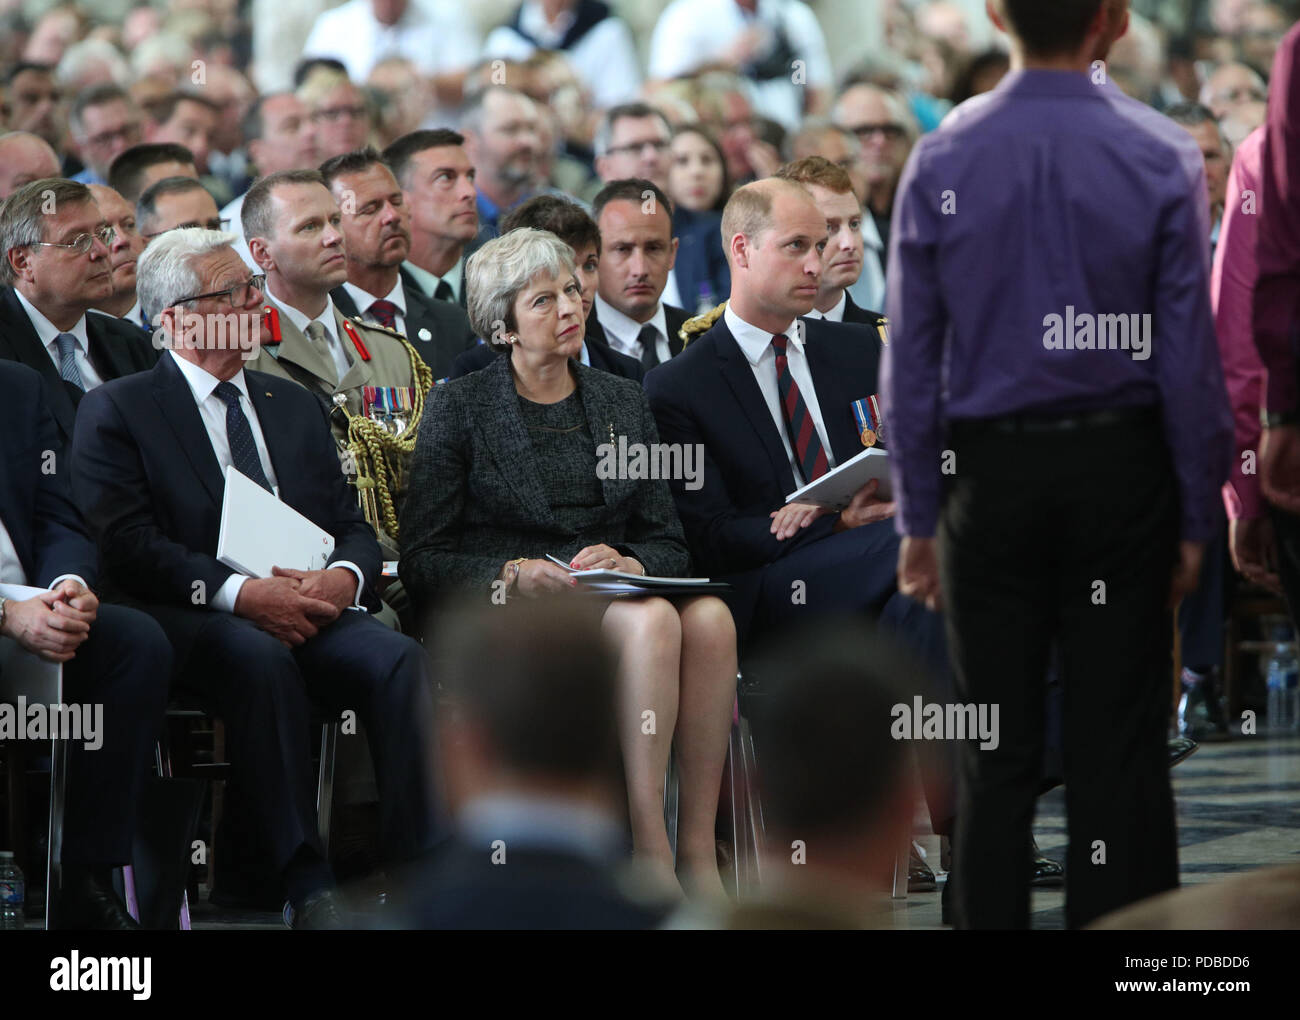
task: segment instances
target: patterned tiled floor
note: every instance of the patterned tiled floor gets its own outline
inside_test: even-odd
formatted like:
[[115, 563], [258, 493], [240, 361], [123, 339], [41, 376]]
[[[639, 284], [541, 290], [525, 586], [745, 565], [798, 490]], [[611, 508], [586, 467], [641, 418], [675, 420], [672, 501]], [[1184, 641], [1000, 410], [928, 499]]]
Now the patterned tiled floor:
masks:
[[[1172, 771], [1177, 816], [1181, 880], [1183, 885], [1211, 882], [1253, 869], [1300, 862], [1300, 735], [1274, 736], [1260, 735], [1218, 744], [1207, 743]], [[1050, 858], [1064, 860], [1066, 844], [1064, 792], [1059, 788], [1040, 799], [1034, 830], [1041, 850]], [[914, 894], [895, 904], [895, 927], [929, 929], [940, 926], [939, 892]], [[1032, 926], [1039, 929], [1064, 928], [1064, 888], [1032, 891]], [[939, 858], [939, 837], [918, 837], [936, 871]]]

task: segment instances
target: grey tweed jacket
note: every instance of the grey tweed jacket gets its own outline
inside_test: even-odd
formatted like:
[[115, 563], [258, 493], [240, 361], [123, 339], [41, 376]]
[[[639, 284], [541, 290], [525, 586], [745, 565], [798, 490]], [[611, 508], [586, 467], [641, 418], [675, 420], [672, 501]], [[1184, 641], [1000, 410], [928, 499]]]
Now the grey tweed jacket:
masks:
[[[601, 480], [606, 511], [598, 532], [577, 533], [560, 525], [553, 516], [534, 459], [534, 450], [520, 411], [509, 357], [499, 357], [484, 369], [435, 386], [425, 407], [400, 526], [402, 550], [398, 573], [416, 604], [425, 604], [455, 588], [488, 590], [506, 562], [519, 557], [543, 558], [550, 553], [567, 560], [588, 545], [604, 543], [641, 562], [649, 575], [683, 576], [689, 567], [689, 553], [667, 481], [614, 478]], [[571, 362], [593, 442], [607, 444], [611, 432], [629, 443], [658, 443], [657, 427], [643, 392], [635, 382]]]

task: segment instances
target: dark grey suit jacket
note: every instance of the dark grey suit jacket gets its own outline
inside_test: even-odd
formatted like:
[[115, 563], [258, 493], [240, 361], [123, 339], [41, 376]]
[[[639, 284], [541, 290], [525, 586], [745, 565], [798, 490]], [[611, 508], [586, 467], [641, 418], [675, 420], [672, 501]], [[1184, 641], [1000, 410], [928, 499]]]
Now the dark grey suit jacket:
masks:
[[[486, 593], [506, 562], [519, 557], [543, 558], [549, 553], [567, 560], [588, 545], [604, 543], [641, 562], [649, 575], [683, 576], [690, 565], [684, 537], [666, 480], [601, 479], [607, 513], [598, 532], [577, 534], [560, 526], [551, 513], [535, 462], [536, 455], [520, 411], [509, 358], [501, 356], [484, 369], [435, 387], [426, 406], [411, 467], [410, 483], [401, 522], [403, 553], [398, 572], [413, 600], [423, 605], [451, 590], [470, 588]], [[638, 384], [571, 361], [593, 442], [607, 444], [610, 430], [629, 443], [658, 443], [658, 433], [647, 402]]]
[[[407, 307], [405, 317], [406, 337], [434, 373], [435, 380], [441, 380], [450, 374], [453, 361], [464, 351], [477, 345], [478, 341], [463, 310], [452, 302], [435, 300], [424, 295], [416, 285], [404, 285]], [[344, 315], [355, 317], [361, 313], [343, 285], [331, 291], [331, 298]]]

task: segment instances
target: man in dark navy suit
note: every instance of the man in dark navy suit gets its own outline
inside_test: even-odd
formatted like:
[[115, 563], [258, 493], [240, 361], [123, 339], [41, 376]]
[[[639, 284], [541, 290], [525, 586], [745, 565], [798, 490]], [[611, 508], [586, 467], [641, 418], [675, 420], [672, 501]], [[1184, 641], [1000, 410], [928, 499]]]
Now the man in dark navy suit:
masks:
[[[99, 388], [82, 401], [73, 458], [73, 489], [97, 540], [109, 581], [161, 623], [175, 649], [177, 673], [225, 720], [237, 794], [252, 810], [275, 867], [282, 874], [295, 927], [336, 927], [341, 923], [330, 870], [317, 834], [308, 736], [311, 701], [321, 701], [333, 712], [352, 711], [368, 733], [381, 799], [381, 840], [387, 861], [415, 856], [433, 843], [434, 817], [427, 734], [433, 704], [424, 656], [416, 642], [390, 630], [361, 609], [379, 607], [372, 589], [380, 568], [380, 548], [341, 472], [325, 413], [316, 397], [292, 381], [244, 369], [241, 343], [259, 320], [263, 296], [231, 244], [235, 235], [185, 227], [153, 241], [138, 264], [138, 285], [146, 314], [164, 330], [171, 346], [153, 370]], [[225, 474], [233, 467], [333, 536], [334, 548], [325, 569], [276, 569], [270, 578], [245, 577], [216, 559]]]
[[[770, 633], [816, 616], [866, 613], [893, 629], [931, 664], [938, 688], [923, 692], [933, 700], [948, 701], [949, 673], [940, 617], [897, 591], [895, 568], [899, 540], [892, 526], [893, 504], [877, 498], [875, 481], [862, 488], [841, 513], [787, 501], [785, 496], [863, 451], [864, 424], [880, 435], [880, 422], [869, 417], [876, 389], [880, 342], [864, 338], [860, 326], [806, 319], [818, 292], [827, 235], [826, 219], [802, 184], [771, 178], [741, 187], [729, 200], [723, 219], [733, 283], [727, 307], [712, 329], [687, 345], [682, 353], [647, 374], [644, 385], [664, 444], [699, 444], [703, 449], [702, 485], [692, 490], [682, 479], [669, 480], [698, 571], [733, 584], [732, 608], [744, 655], [746, 636]], [[942, 749], [926, 795], [935, 832], [948, 834], [952, 820], [950, 766]]]
[[172, 658], [167, 638], [157, 623], [137, 610], [100, 603], [92, 588], [96, 581], [97, 553], [70, 498], [69, 475], [54, 420], [45, 406], [37, 373], [21, 365], [0, 363], [0, 406], [5, 407], [5, 426], [0, 432], [0, 583], [40, 587], [46, 591], [27, 599], [0, 597], [0, 634], [47, 661], [62, 663], [65, 705], [103, 705], [101, 727], [94, 740], [70, 740], [62, 858], [62, 892], [54, 914], [56, 927], [121, 930], [138, 927], [112, 889], [112, 868], [129, 863], [143, 781], [163, 717]]
[[128, 322], [90, 310], [112, 296], [114, 288], [110, 250], [115, 235], [86, 185], [58, 178], [35, 181], [15, 191], [0, 209], [0, 283], [9, 284], [0, 294], [0, 359], [20, 362], [36, 370], [42, 381], [46, 404], [57, 425], [59, 446], [66, 446], [72, 435], [77, 405], [84, 393], [106, 381], [153, 367], [158, 355], [141, 329]]

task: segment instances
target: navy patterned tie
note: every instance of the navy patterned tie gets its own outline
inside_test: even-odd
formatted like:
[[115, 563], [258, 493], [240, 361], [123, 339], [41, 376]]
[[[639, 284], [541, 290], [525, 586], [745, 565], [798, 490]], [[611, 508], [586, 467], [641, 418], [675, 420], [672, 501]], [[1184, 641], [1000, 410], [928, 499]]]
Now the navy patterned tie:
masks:
[[78, 389], [85, 390], [85, 385], [76, 362], [76, 339], [72, 334], [61, 332], [55, 337], [60, 357], [60, 374], [61, 378], [75, 385]]
[[240, 405], [240, 390], [227, 380], [216, 385], [215, 394], [227, 404], [226, 426], [233, 467], [269, 491], [273, 490], [264, 472], [249, 423]]
[[811, 482], [827, 472], [829, 465], [812, 417], [789, 368], [787, 353], [788, 337], [783, 334], [776, 334], [771, 343], [775, 350], [778, 388], [781, 407], [797, 462], [806, 482]]

